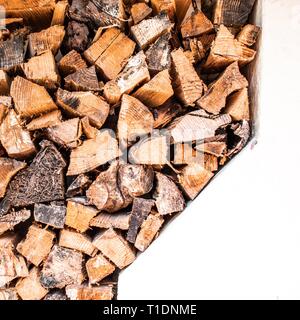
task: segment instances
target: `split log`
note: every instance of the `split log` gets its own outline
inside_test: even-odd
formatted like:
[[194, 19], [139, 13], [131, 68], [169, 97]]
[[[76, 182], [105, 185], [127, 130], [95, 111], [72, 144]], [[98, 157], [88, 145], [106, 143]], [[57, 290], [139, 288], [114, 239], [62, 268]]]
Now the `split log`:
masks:
[[201, 152], [204, 153], [210, 154], [216, 157], [221, 157], [224, 153], [226, 151], [227, 145], [225, 142], [219, 141], [221, 142], [215, 141], [211, 141], [213, 142], [205, 142], [201, 144], [196, 146], [196, 149]]
[[111, 214], [102, 212], [97, 216], [91, 220], [90, 225], [92, 227], [97, 227], [103, 229], [107, 229], [111, 228], [123, 230], [128, 230], [129, 228], [130, 214], [126, 213], [115, 213]]
[[[0, 114], [1, 114], [2, 117], [3, 115], [3, 109], [4, 107], [9, 108], [11, 108], [13, 104], [12, 97], [8, 96], [0, 96], [0, 107], [2, 104], [1, 110], [2, 110]], [[1, 120], [0, 122], [1, 124]]]
[[249, 103], [248, 90], [249, 89], [245, 88], [243, 89], [238, 91], [230, 96], [227, 100], [225, 111], [227, 113], [231, 116], [234, 121], [248, 120], [249, 122], [250, 118], [250, 112]]
[[101, 254], [100, 254], [92, 258], [90, 258], [86, 263], [86, 268], [90, 284], [95, 284], [99, 282], [111, 274], [115, 271], [115, 266], [110, 262]]
[[81, 123], [83, 132], [87, 139], [95, 139], [98, 133], [98, 130], [90, 124], [89, 116], [88, 118], [87, 116], [82, 119], [81, 118]]
[[231, 128], [233, 131], [235, 136], [237, 136], [239, 140], [238, 141], [236, 145], [230, 150], [228, 152], [226, 156], [230, 158], [231, 157], [232, 157], [241, 151], [246, 145], [251, 135], [251, 130], [249, 122], [245, 120], [242, 120], [242, 123], [232, 124]]
[[91, 64], [95, 64], [96, 68], [100, 71], [101, 75], [107, 80], [111, 80], [115, 79], [122, 70], [133, 53], [135, 48], [135, 42], [130, 39], [123, 33], [119, 30], [115, 28], [109, 28], [99, 39], [99, 40], [92, 44], [92, 46], [85, 51], [84, 55]]
[[[0, 126], [7, 113], [9, 109], [6, 107], [8, 106], [6, 106], [0, 102]], [[0, 99], [1, 101], [1, 96]]]
[[133, 96], [138, 99], [142, 102], [149, 107], [154, 108], [159, 107], [164, 104], [167, 100], [173, 96], [174, 92], [171, 83], [170, 75], [168, 70], [164, 70], [159, 73], [151, 80], [136, 91]]
[[144, 136], [152, 132], [153, 128], [154, 119], [152, 114], [148, 108], [142, 103], [137, 99], [128, 95], [123, 95], [122, 100], [121, 107], [119, 115], [118, 124], [118, 136], [121, 146], [125, 146], [130, 145], [135, 142], [137, 138]]
[[147, 218], [143, 223], [141, 227], [141, 229], [137, 236], [135, 243], [135, 247], [140, 251], [142, 251], [142, 252], [146, 250], [157, 235], [164, 222], [164, 220], [162, 216], [158, 214], [150, 214]]
[[77, 175], [91, 171], [104, 164], [118, 157], [119, 153], [118, 143], [113, 134], [110, 130], [102, 130], [95, 139], [91, 139], [84, 141], [82, 145], [77, 148], [71, 151], [70, 162], [67, 174], [69, 176]]
[[235, 62], [228, 67], [215, 82], [210, 86], [208, 90], [202, 98], [197, 101], [197, 104], [206, 111], [214, 114], [218, 114], [225, 106], [227, 97], [234, 92], [242, 89], [248, 87], [248, 82], [246, 78], [240, 73], [239, 67], [237, 62]]
[[163, 174], [157, 172], [156, 175], [157, 182], [156, 191], [154, 197], [156, 201], [156, 206], [160, 215], [165, 215], [183, 211], [185, 207], [185, 201], [180, 191], [174, 182], [170, 178]]
[[89, 30], [87, 26], [85, 24], [76, 22], [77, 21], [70, 21], [67, 26], [66, 33], [67, 35], [65, 43], [66, 48], [70, 51], [75, 50], [79, 52], [83, 52], [87, 47], [89, 42]]
[[169, 100], [171, 101], [168, 101], [162, 106], [157, 109], [153, 109], [154, 121], [154, 128], [162, 128], [169, 124], [182, 110], [182, 108], [180, 104], [175, 102], [176, 101]]
[[155, 201], [153, 200], [144, 199], [140, 198], [135, 198], [133, 202], [130, 221], [129, 229], [126, 237], [127, 241], [134, 244], [135, 243], [138, 232], [142, 224], [147, 218], [151, 211], [153, 206], [155, 205]]
[[9, 39], [5, 41], [1, 41], [0, 44], [0, 69], [7, 70], [9, 70], [17, 66], [18, 66], [24, 62], [25, 49], [24, 42], [24, 38], [21, 36], [17, 36], [10, 39]]
[[198, 63], [199, 62], [206, 57], [208, 51], [211, 47], [212, 44], [215, 39], [215, 34], [206, 34], [196, 38], [189, 39], [189, 45], [191, 52], [193, 56], [194, 63]]
[[100, 88], [94, 65], [93, 67], [81, 69], [72, 74], [68, 75], [64, 80], [65, 80], [65, 88], [71, 91], [98, 91], [101, 89]]
[[87, 68], [87, 64], [86, 63], [78, 52], [74, 50], [70, 51], [66, 55], [61, 58], [58, 64], [59, 71], [65, 76], [74, 73], [79, 70], [86, 68]]
[[28, 131], [23, 129], [17, 116], [14, 110], [11, 108], [0, 126], [0, 140], [2, 145], [5, 149], [9, 157], [19, 159], [25, 159], [33, 155], [36, 151], [35, 146], [32, 141], [30, 135]]
[[146, 138], [142, 140], [130, 148], [129, 155], [129, 159], [130, 163], [136, 164], [151, 165], [164, 165], [169, 163], [169, 157], [168, 138], [165, 136], [155, 136], [150, 138]]
[[38, 55], [39, 55], [46, 52], [46, 51], [51, 50], [54, 56], [55, 55], [56, 55], [61, 45], [64, 38], [65, 34], [64, 26], [52, 26], [51, 28], [45, 29], [40, 32], [35, 33], [31, 33], [28, 38], [29, 42], [29, 51], [31, 56]]
[[40, 282], [40, 273], [38, 269], [39, 268], [33, 267], [30, 272], [28, 277], [25, 278], [20, 280], [16, 285], [16, 289], [18, 294], [21, 298], [23, 300], [41, 300], [48, 292], [48, 290], [43, 287]]
[[45, 297], [44, 300], [57, 300], [55, 301], [63, 300], [67, 300], [67, 297], [63, 291], [59, 290], [52, 290], [54, 291], [50, 291]]
[[241, 26], [246, 23], [254, 5], [255, 0], [250, 0], [246, 1], [240, 0], [217, 0], [214, 8], [213, 23], [219, 25], [223, 24], [227, 26]]
[[198, 10], [193, 12], [189, 18], [181, 25], [181, 33], [183, 38], [194, 37], [195, 37], [208, 33], [212, 32], [214, 29], [212, 22], [206, 17], [204, 13]]
[[53, 144], [48, 141], [42, 141], [40, 145], [42, 148], [34, 159], [30, 166], [17, 173], [10, 183], [5, 198], [0, 204], [0, 216], [8, 212], [11, 206], [19, 207], [22, 206], [27, 206], [33, 204], [53, 201], [58, 200], [64, 200], [64, 178], [63, 169], [65, 168], [66, 164], [60, 153], [58, 151]]
[[10, 181], [15, 174], [26, 167], [26, 163], [7, 158], [0, 158], [0, 165], [1, 169], [0, 174], [0, 198], [4, 197], [5, 193], [6, 193], [6, 189]]
[[[0, 23], [0, 27], [7, 28], [7, 27], [10, 28], [20, 27], [24, 25], [24, 19], [22, 18], [1, 18]], [[3, 12], [1, 11], [0, 11], [1, 13]]]
[[197, 111], [194, 111], [187, 114], [186, 115], [176, 119], [169, 127], [170, 132], [173, 139], [175, 143], [190, 142], [196, 140], [201, 140], [209, 138], [214, 137], [216, 130], [227, 125], [231, 123], [231, 117], [227, 114], [223, 114], [214, 118], [207, 118], [202, 116], [201, 110]]
[[123, 269], [132, 263], [135, 259], [135, 253], [126, 240], [120, 235], [111, 228], [106, 231], [99, 233], [95, 238], [93, 242], [94, 246], [98, 248], [102, 253], [106, 257], [112, 261], [119, 269]]
[[173, 25], [169, 19], [168, 15], [164, 12], [154, 17], [144, 20], [137, 24], [131, 27], [131, 32], [134, 38], [141, 49], [144, 49], [156, 40], [162, 35], [167, 32], [170, 32], [173, 26]]
[[69, 299], [72, 300], [112, 300], [114, 295], [113, 292], [113, 288], [110, 286], [104, 286], [94, 287], [80, 286], [74, 285], [70, 285], [66, 287], [66, 293]]
[[169, 42], [170, 42], [171, 37], [170, 33], [166, 33], [157, 39], [154, 44], [152, 44], [146, 52], [146, 57], [148, 65], [149, 70], [152, 75], [154, 75], [163, 70], [167, 69], [169, 70], [171, 66], [171, 46]]
[[20, 116], [25, 118], [29, 118], [33, 116], [37, 116], [43, 113], [49, 112], [57, 109], [57, 107], [53, 101], [51, 97], [44, 87], [38, 85], [19, 76], [17, 76], [13, 81], [11, 87], [11, 95], [14, 101], [15, 105], [17, 111]]
[[59, 202], [53, 202], [49, 204], [51, 205], [39, 204], [35, 204], [34, 207], [34, 217], [35, 221], [51, 226], [55, 228], [60, 229], [64, 228], [65, 221], [66, 217], [66, 208], [64, 204]]
[[66, 148], [77, 148], [81, 143], [80, 136], [81, 138], [82, 133], [81, 122], [79, 118], [74, 118], [69, 120], [68, 120], [56, 125], [52, 127], [47, 128], [46, 131], [48, 139]]
[[203, 93], [203, 85], [202, 81], [199, 77], [192, 64], [185, 55], [182, 49], [175, 50], [171, 53], [173, 65], [172, 68], [172, 75], [175, 81], [173, 85], [174, 90], [176, 95], [181, 102], [186, 105], [191, 105], [201, 97]]
[[132, 198], [126, 194], [122, 194], [118, 184], [118, 180], [119, 162], [115, 160], [106, 171], [100, 173], [96, 179], [87, 191], [86, 194], [88, 199], [90, 203], [96, 206], [99, 210], [103, 210], [109, 212], [116, 212], [128, 206], [132, 202]]
[[257, 26], [256, 25], [246, 24], [248, 25], [244, 26], [237, 36], [236, 39], [241, 43], [249, 47], [253, 46], [255, 44], [261, 29]]
[[1, 235], [7, 231], [12, 230], [13, 230], [15, 226], [29, 219], [31, 215], [31, 212], [28, 210], [24, 210], [26, 209], [15, 212], [14, 211], [9, 214], [5, 215], [4, 217], [0, 217], [0, 235]]
[[130, 11], [134, 24], [138, 24], [139, 23], [146, 18], [151, 15], [152, 11], [152, 10], [146, 3], [140, 2], [142, 3], [137, 3], [133, 4]]
[[51, 127], [58, 125], [62, 122], [62, 115], [60, 110], [55, 110], [41, 116], [37, 118], [36, 118], [29, 122], [26, 126], [27, 130], [32, 131], [33, 131], [46, 128]]
[[89, 187], [92, 182], [88, 176], [84, 174], [80, 174], [80, 175], [76, 177], [76, 178], [71, 184], [68, 188], [66, 194], [67, 197], [73, 197], [78, 195], [82, 195], [85, 190]]
[[68, 202], [67, 207], [66, 220], [65, 224], [81, 233], [82, 233], [88, 230], [90, 225], [90, 221], [97, 215], [98, 211], [93, 207], [89, 206], [85, 206], [75, 202], [69, 201]]
[[191, 200], [194, 200], [197, 196], [199, 194], [212, 178], [214, 175], [213, 173], [205, 169], [201, 164], [193, 163], [185, 167], [182, 171], [180, 175], [178, 176], [179, 182], [182, 187], [184, 191]]
[[64, 23], [68, 7], [68, 5], [69, 5], [67, 0], [60, 0], [62, 1], [58, 1], [55, 6], [53, 15], [51, 23], [51, 26], [58, 25], [64, 25]]
[[82, 253], [55, 245], [49, 255], [44, 264], [42, 269], [41, 274], [40, 280], [43, 287], [48, 289], [55, 288], [59, 288], [61, 289], [68, 285], [73, 284], [81, 284], [85, 278], [82, 267], [83, 261], [83, 257]]
[[187, 14], [188, 11], [191, 6], [192, 2], [192, 0], [175, 0], [176, 8], [176, 12], [178, 23], [180, 24], [184, 19]]
[[11, 80], [10, 78], [5, 71], [1, 70], [0, 71], [0, 95], [9, 95], [10, 89]]
[[253, 61], [256, 55], [256, 51], [247, 47], [234, 38], [234, 36], [225, 26], [221, 25], [214, 41], [211, 48], [210, 53], [206, 61], [202, 66], [203, 70], [215, 71], [219, 71], [229, 66], [232, 62], [238, 61], [240, 66], [244, 66], [248, 64]]
[[175, 0], [151, 0], [151, 5], [155, 14], [158, 14], [166, 11], [171, 21], [173, 21], [175, 20], [176, 10], [176, 5]]
[[8, 301], [19, 300], [17, 294], [16, 290], [12, 288], [7, 288], [9, 289], [0, 289], [0, 301]]
[[96, 254], [97, 250], [93, 244], [92, 243], [90, 238], [86, 235], [73, 231], [65, 229], [62, 229], [60, 233], [59, 242], [58, 244], [59, 246], [75, 250], [83, 253], [90, 256], [94, 256]]
[[39, 56], [33, 57], [26, 63], [22, 65], [22, 69], [27, 79], [32, 81], [49, 89], [56, 89], [60, 84], [60, 77], [57, 70], [55, 59], [51, 51], [47, 51]]
[[18, 244], [16, 250], [21, 254], [30, 262], [37, 266], [47, 257], [51, 250], [55, 236], [53, 232], [40, 228], [34, 225], [32, 225], [29, 229], [25, 239]]
[[118, 102], [121, 98], [123, 94], [128, 94], [132, 92], [136, 87], [150, 80], [150, 76], [147, 65], [146, 61], [146, 57], [142, 51], [131, 58], [124, 69], [115, 80], [110, 81], [105, 84], [104, 89], [104, 95], [110, 104], [114, 104]]
[[90, 92], [69, 92], [65, 90], [58, 89], [57, 94], [57, 104], [70, 114], [70, 115], [75, 116], [83, 117], [87, 116], [92, 125], [100, 129], [103, 125], [108, 117], [110, 108], [107, 102], [101, 97], [97, 96]]

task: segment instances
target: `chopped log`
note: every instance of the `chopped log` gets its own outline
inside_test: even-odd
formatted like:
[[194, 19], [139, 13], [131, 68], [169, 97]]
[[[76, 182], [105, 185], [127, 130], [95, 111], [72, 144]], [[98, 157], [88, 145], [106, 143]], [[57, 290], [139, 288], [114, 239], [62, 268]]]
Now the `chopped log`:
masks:
[[11, 206], [19, 207], [22, 206], [27, 206], [33, 204], [53, 201], [58, 200], [64, 200], [64, 178], [63, 169], [65, 168], [66, 164], [60, 153], [58, 151], [53, 144], [48, 141], [42, 141], [40, 145], [42, 148], [34, 159], [30, 166], [17, 173], [10, 183], [5, 198], [0, 204], [0, 216], [8, 212]]
[[239, 42], [249, 47], [253, 46], [255, 44], [261, 29], [260, 27], [255, 25], [248, 24], [246, 25], [245, 25], [239, 33], [236, 38]]
[[124, 69], [115, 80], [110, 81], [105, 84], [104, 89], [104, 95], [110, 104], [114, 104], [118, 102], [123, 94], [128, 94], [134, 90], [138, 86], [150, 80], [150, 76], [147, 65], [145, 56], [142, 50], [140, 52], [131, 58]]
[[156, 174], [157, 184], [156, 191], [154, 197], [156, 201], [156, 206], [160, 215], [166, 215], [174, 213], [183, 211], [185, 207], [185, 201], [180, 191], [174, 182], [170, 178], [165, 175], [161, 173], [157, 172]]
[[69, 176], [78, 175], [82, 173], [86, 173], [93, 170], [102, 165], [118, 157], [119, 153], [118, 142], [114, 137], [112, 131], [108, 130], [102, 130], [95, 139], [85, 140], [82, 145], [77, 148], [71, 151], [70, 162], [67, 174]]
[[0, 158], [0, 165], [1, 169], [0, 174], [0, 198], [4, 197], [5, 193], [6, 193], [6, 189], [10, 181], [15, 174], [26, 167], [26, 163], [7, 158]]
[[237, 62], [235, 62], [228, 67], [221, 75], [209, 88], [202, 98], [197, 101], [197, 104], [206, 111], [214, 114], [218, 114], [225, 106], [227, 97], [232, 93], [241, 89], [248, 87], [248, 82], [246, 78], [240, 73], [239, 67]]
[[133, 96], [138, 99], [142, 102], [149, 107], [154, 108], [159, 107], [164, 104], [167, 100], [173, 96], [174, 92], [171, 83], [170, 75], [168, 70], [164, 70], [159, 73], [151, 80], [136, 91]]
[[23, 25], [24, 23], [24, 19], [22, 18], [1, 18], [0, 23], [0, 27], [5, 27], [3, 28], [10, 27], [14, 27], [18, 26], [19, 27]]
[[[6, 248], [11, 247], [9, 248], [15, 247], [20, 239], [20, 235], [16, 233], [12, 232], [6, 232], [5, 234], [0, 236], [0, 248]], [[1, 284], [0, 286], [1, 288]]]
[[86, 268], [90, 284], [95, 284], [99, 282], [111, 274], [115, 271], [115, 266], [110, 262], [101, 254], [100, 254], [92, 258], [90, 258], [86, 263]]
[[50, 291], [45, 297], [44, 300], [67, 300], [67, 297], [63, 291], [59, 290], [52, 290], [54, 291]]
[[164, 220], [162, 216], [158, 214], [150, 214], [147, 218], [143, 223], [141, 227], [141, 229], [137, 236], [135, 243], [135, 247], [140, 251], [142, 251], [142, 252], [146, 250], [157, 235], [164, 222]]
[[65, 88], [71, 91], [98, 91], [101, 89], [100, 88], [94, 65], [93, 67], [81, 69], [72, 74], [68, 75], [64, 80], [65, 80]]
[[173, 21], [175, 20], [176, 10], [176, 5], [175, 0], [151, 0], [151, 5], [155, 14], [158, 14], [162, 12], [167, 12], [168, 15], [171, 21]]
[[109, 212], [116, 212], [128, 206], [132, 202], [132, 198], [126, 194], [122, 194], [118, 184], [118, 178], [119, 162], [115, 160], [106, 171], [100, 173], [97, 178], [86, 192], [87, 197], [90, 203], [96, 206], [99, 210], [103, 210]]
[[144, 20], [137, 24], [131, 27], [131, 32], [134, 38], [141, 49], [145, 49], [149, 45], [152, 43], [162, 35], [167, 32], [170, 32], [173, 26], [173, 25], [169, 19], [168, 15], [164, 12], [154, 17]]
[[242, 120], [242, 123], [232, 124], [231, 129], [233, 130], [235, 137], [236, 135], [239, 139], [239, 140], [235, 146], [230, 150], [228, 152], [226, 156], [230, 158], [231, 157], [232, 157], [241, 151], [246, 145], [251, 135], [251, 130], [249, 122], [245, 120]]
[[17, 294], [16, 290], [13, 288], [10, 288], [6, 289], [0, 289], [0, 301], [8, 301], [19, 300]]
[[0, 71], [0, 95], [9, 95], [10, 89], [11, 80], [10, 78], [5, 71], [1, 70]]
[[171, 66], [171, 47], [169, 42], [170, 42], [171, 37], [170, 33], [166, 33], [157, 39], [154, 44], [152, 44], [146, 52], [146, 57], [148, 65], [149, 70], [152, 75], [154, 75], [163, 70], [167, 69], [169, 70]]
[[70, 51], [66, 55], [61, 58], [58, 64], [59, 71], [65, 76], [74, 73], [79, 70], [86, 68], [87, 68], [87, 64], [86, 63], [78, 52], [74, 50]]
[[13, 230], [15, 226], [29, 219], [31, 215], [31, 212], [28, 210], [24, 210], [26, 209], [15, 212], [14, 211], [9, 214], [4, 216], [5, 217], [0, 217], [0, 235], [1, 235], [7, 231], [12, 230]]
[[218, 71], [222, 70], [233, 62], [238, 61], [240, 66], [243, 66], [253, 61], [256, 55], [256, 51], [247, 47], [235, 39], [234, 36], [225, 26], [221, 25], [214, 41], [211, 48], [210, 53], [206, 61], [202, 67], [205, 70], [214, 71]]
[[201, 164], [193, 163], [185, 167], [182, 171], [180, 175], [178, 176], [179, 182], [183, 189], [187, 195], [191, 200], [194, 200], [197, 196], [199, 194], [212, 178], [214, 175], [213, 173], [205, 169]]
[[83, 262], [83, 257], [82, 253], [55, 245], [54, 246], [47, 259], [44, 264], [41, 274], [40, 280], [43, 287], [48, 289], [55, 288], [59, 288], [61, 289], [68, 285], [73, 284], [81, 284], [85, 277], [84, 275], [82, 266]]
[[38, 85], [19, 76], [17, 76], [13, 81], [11, 87], [11, 95], [14, 101], [15, 105], [17, 111], [20, 116], [25, 118], [29, 118], [33, 116], [37, 116], [43, 113], [49, 112], [57, 109], [57, 107], [53, 101], [51, 97], [44, 87]]
[[80, 286], [74, 285], [70, 285], [66, 287], [66, 294], [70, 300], [112, 300], [114, 295], [112, 286], [104, 286], [104, 285], [97, 287]]
[[169, 127], [170, 132], [173, 139], [175, 143], [190, 142], [196, 140], [201, 140], [209, 138], [214, 137], [216, 130], [231, 123], [231, 117], [227, 114], [223, 114], [214, 118], [209, 118], [203, 117], [200, 110], [198, 111], [194, 111], [187, 114], [186, 115], [176, 119]]
[[92, 44], [92, 46], [85, 51], [84, 55], [90, 63], [95, 65], [100, 72], [103, 77], [107, 80], [111, 80], [115, 79], [122, 70], [133, 53], [135, 48], [135, 42], [128, 38], [125, 34], [120, 32], [120, 30], [113, 28], [106, 31], [99, 39], [99, 40]]
[[39, 55], [46, 52], [46, 51], [51, 50], [54, 56], [55, 55], [56, 55], [61, 45], [64, 38], [65, 34], [64, 26], [51, 26], [50, 28], [43, 30], [40, 32], [35, 33], [31, 33], [28, 38], [29, 42], [29, 51], [31, 56], [38, 55]]
[[181, 26], [181, 33], [183, 38], [194, 37], [200, 36], [204, 34], [212, 32], [214, 29], [212, 22], [207, 18], [203, 12], [199, 11], [194, 11], [191, 15]]
[[146, 18], [151, 15], [152, 11], [152, 10], [147, 4], [142, 2], [143, 3], [137, 3], [133, 4], [130, 11], [134, 24], [138, 24], [139, 23]]
[[152, 208], [155, 204], [155, 201], [153, 200], [144, 199], [140, 198], [135, 198], [133, 202], [133, 205], [131, 213], [130, 223], [128, 232], [126, 238], [127, 241], [134, 244], [135, 243], [138, 232], [142, 224], [146, 219], [150, 213], [152, 209]]
[[143, 139], [132, 147], [130, 148], [129, 155], [129, 159], [130, 163], [136, 164], [153, 165], [163, 165], [168, 164], [169, 157], [168, 138], [165, 136], [153, 136], [155, 137], [147, 138]]
[[32, 81], [49, 89], [56, 89], [60, 84], [60, 77], [58, 74], [55, 59], [51, 51], [47, 51], [39, 56], [33, 57], [26, 63], [22, 65], [22, 69], [27, 79]]
[[68, 24], [66, 31], [67, 36], [65, 45], [69, 51], [74, 50], [79, 51], [77, 52], [82, 52], [87, 48], [89, 41], [89, 30], [87, 26], [85, 24], [76, 22], [77, 21], [70, 21]]
[[51, 250], [55, 236], [53, 232], [40, 228], [34, 225], [32, 225], [29, 229], [25, 239], [18, 244], [16, 250], [21, 254], [30, 262], [37, 266], [47, 257]]
[[217, 0], [214, 8], [213, 23], [219, 25], [223, 24], [227, 26], [240, 26], [244, 25], [247, 21], [250, 14], [252, 10], [255, 0], [250, 0], [246, 1], [240, 0]]
[[93, 242], [94, 246], [98, 248], [102, 253], [106, 257], [112, 261], [119, 269], [123, 269], [132, 263], [135, 259], [135, 253], [126, 240], [119, 234], [111, 228], [106, 231], [99, 233], [95, 238]]
[[152, 114], [148, 108], [142, 103], [137, 99], [131, 96], [125, 94], [122, 98], [121, 108], [120, 110], [118, 122], [118, 136], [121, 146], [125, 146], [130, 145], [135, 142], [137, 138], [144, 136], [152, 132], [153, 128], [154, 119]]
[[[2, 108], [4, 105], [4, 107], [11, 108], [12, 106], [12, 98], [7, 96], [0, 96], [0, 107], [2, 104]], [[2, 114], [3, 110], [2, 112], [1, 110], [1, 116]], [[1, 124], [1, 120], [0, 122]]]
[[66, 217], [66, 208], [64, 204], [60, 203], [53, 202], [49, 204], [51, 205], [39, 204], [35, 204], [34, 207], [34, 217], [35, 221], [51, 226], [55, 228], [60, 229], [64, 228], [65, 221]]
[[206, 142], [196, 146], [196, 149], [201, 152], [205, 153], [210, 154], [217, 157], [221, 157], [224, 153], [227, 147], [227, 144], [224, 142], [220, 141], [214, 141], [210, 142]]
[[28, 131], [23, 129], [17, 116], [14, 110], [10, 109], [8, 113], [2, 122], [0, 126], [0, 140], [2, 145], [5, 149], [9, 157], [19, 159], [25, 159], [33, 155], [36, 151], [35, 147], [31, 139], [30, 135]]
[[102, 212], [97, 216], [91, 220], [90, 225], [92, 227], [97, 227], [103, 229], [107, 229], [111, 228], [123, 230], [128, 230], [129, 226], [130, 216], [130, 214], [126, 213], [115, 213], [111, 214]]
[[181, 48], [171, 53], [173, 65], [173, 77], [175, 81], [173, 85], [174, 90], [176, 95], [181, 102], [186, 105], [191, 105], [201, 97], [203, 92], [203, 84], [192, 64], [185, 55]]
[[62, 122], [62, 115], [60, 110], [55, 110], [41, 116], [37, 118], [36, 118], [29, 122], [26, 126], [27, 130], [32, 131], [33, 131], [46, 128], [51, 127], [58, 125]]
[[206, 34], [197, 38], [193, 38], [189, 40], [189, 44], [195, 63], [197, 63], [206, 57], [206, 55], [212, 44], [215, 39], [215, 34]]
[[77, 148], [81, 143], [80, 136], [81, 138], [82, 133], [81, 122], [79, 118], [74, 118], [69, 120], [68, 120], [56, 125], [52, 127], [47, 128], [46, 131], [48, 139], [66, 148]]
[[118, 178], [118, 183], [120, 187], [122, 194], [127, 194], [131, 197], [138, 197], [144, 195], [148, 193], [152, 190], [154, 177], [154, 172], [152, 167], [148, 166], [135, 165], [127, 164], [121, 164], [119, 169]]
[[188, 11], [191, 6], [192, 2], [192, 0], [175, 0], [176, 7], [176, 11], [177, 19], [179, 24], [183, 21]]
[[24, 48], [24, 38], [21, 36], [16, 36], [11, 39], [9, 39], [5, 41], [1, 41], [0, 44], [0, 69], [7, 70], [9, 70], [17, 66], [18, 66], [24, 62], [25, 49]]
[[87, 236], [83, 234], [74, 231], [63, 229], [60, 233], [59, 242], [59, 246], [68, 248], [76, 250], [90, 256], [94, 256], [96, 254], [97, 250], [93, 244], [92, 245], [91, 239]]
[[97, 96], [90, 92], [69, 92], [65, 90], [58, 89], [57, 94], [57, 104], [69, 113], [70, 115], [75, 116], [83, 117], [87, 116], [92, 125], [100, 129], [103, 125], [108, 117], [110, 108], [107, 102], [101, 97]]
[[83, 132], [87, 138], [88, 139], [95, 139], [98, 133], [98, 130], [90, 124], [90, 122], [89, 117], [85, 116], [81, 121], [82, 128]]
[[65, 224], [70, 227], [82, 233], [88, 230], [90, 225], [90, 221], [96, 216], [99, 211], [93, 207], [89, 206], [85, 206], [75, 202], [69, 201], [68, 202], [67, 207], [66, 220]]
[[249, 122], [250, 118], [250, 112], [249, 103], [248, 90], [249, 89], [245, 88], [243, 89], [238, 91], [232, 95], [227, 99], [227, 102], [225, 112], [229, 114], [232, 118], [235, 121], [248, 120]]
[[48, 290], [43, 287], [40, 282], [40, 273], [38, 269], [39, 268], [33, 267], [30, 271], [29, 276], [25, 278], [20, 280], [16, 285], [16, 289], [18, 294], [21, 298], [23, 300], [41, 300], [48, 292]]
[[67, 12], [68, 6], [68, 1], [66, 0], [61, 0], [56, 3], [52, 19], [51, 24], [51, 26], [58, 25], [64, 25], [65, 17]]
[[182, 108], [180, 104], [171, 100], [169, 101], [168, 101], [162, 106], [157, 109], [153, 109], [154, 121], [154, 128], [162, 128], [169, 124], [182, 110]]
[[0, 102], [0, 126], [7, 113], [9, 109], [6, 107], [8, 106], [6, 106]]
[[68, 188], [66, 194], [67, 197], [73, 197], [78, 195], [82, 195], [86, 188], [88, 188], [92, 182], [88, 176], [84, 174], [80, 174], [80, 175], [76, 177], [76, 178], [71, 184]]

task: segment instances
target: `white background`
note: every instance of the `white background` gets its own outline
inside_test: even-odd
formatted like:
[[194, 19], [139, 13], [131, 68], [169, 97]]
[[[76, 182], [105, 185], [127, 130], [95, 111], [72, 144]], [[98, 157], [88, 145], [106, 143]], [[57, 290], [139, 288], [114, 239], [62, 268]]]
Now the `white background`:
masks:
[[262, 53], [262, 70], [260, 120], [260, 131], [257, 138], [258, 143], [252, 150], [250, 147], [233, 160], [189, 207], [186, 211], [170, 224], [148, 250], [138, 258], [136, 262], [121, 274], [119, 285], [119, 299], [296, 299], [300, 298], [300, 182], [299, 164], [300, 160], [300, 0], [263, 0], [263, 21], [264, 35]]

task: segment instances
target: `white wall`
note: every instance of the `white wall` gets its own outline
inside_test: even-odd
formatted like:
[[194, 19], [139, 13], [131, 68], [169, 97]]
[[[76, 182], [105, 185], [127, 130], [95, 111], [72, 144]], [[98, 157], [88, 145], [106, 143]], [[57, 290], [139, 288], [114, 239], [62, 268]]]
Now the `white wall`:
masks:
[[227, 167], [220, 174], [185, 212], [169, 225], [156, 242], [131, 266], [121, 274], [119, 286], [119, 299], [261, 299], [268, 298], [273, 299], [300, 298], [300, 172], [299, 168], [300, 160], [300, 63], [300, 0], [263, 0], [264, 10], [264, 43], [262, 55], [262, 72], [260, 118], [260, 132], [257, 144], [252, 150], [251, 146], [241, 154]]

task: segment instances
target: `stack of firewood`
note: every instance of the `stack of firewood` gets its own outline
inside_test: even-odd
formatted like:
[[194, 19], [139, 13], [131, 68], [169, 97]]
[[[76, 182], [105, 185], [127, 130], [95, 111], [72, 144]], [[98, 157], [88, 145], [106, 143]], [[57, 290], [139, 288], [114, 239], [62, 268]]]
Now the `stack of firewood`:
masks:
[[223, 166], [245, 146], [251, 134], [251, 114], [249, 106], [248, 85], [244, 67], [255, 59], [254, 47], [260, 28], [247, 23], [255, 0], [227, 0], [203, 1], [147, 0], [143, 1], [117, 0], [0, 0], [0, 40], [0, 300], [30, 299], [64, 300], [111, 299], [115, 296], [118, 273], [136, 259], [137, 253], [147, 249], [169, 217], [184, 210], [187, 201], [193, 200]]

